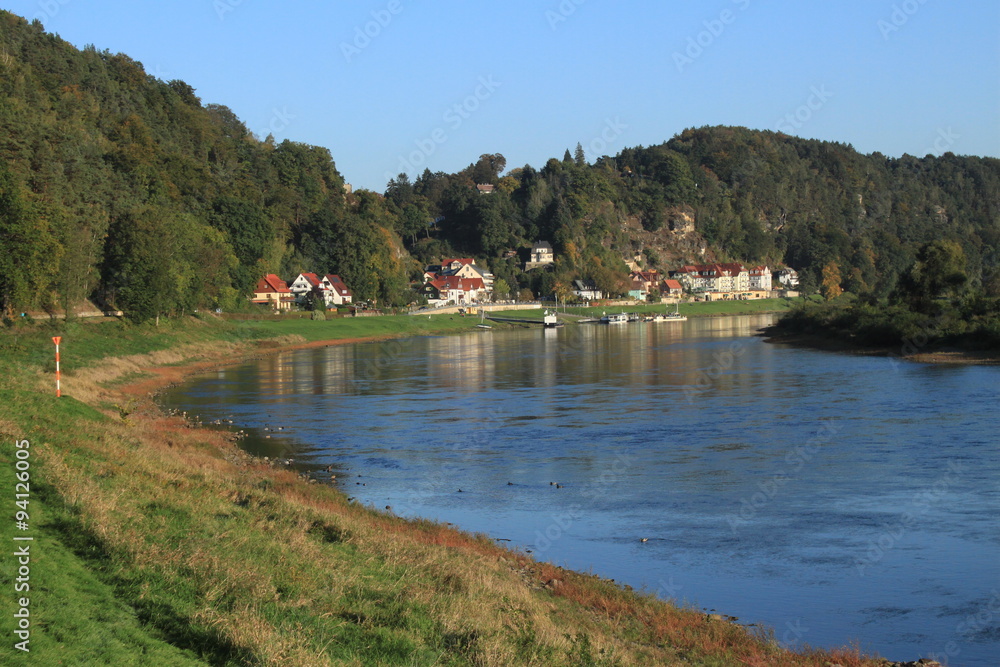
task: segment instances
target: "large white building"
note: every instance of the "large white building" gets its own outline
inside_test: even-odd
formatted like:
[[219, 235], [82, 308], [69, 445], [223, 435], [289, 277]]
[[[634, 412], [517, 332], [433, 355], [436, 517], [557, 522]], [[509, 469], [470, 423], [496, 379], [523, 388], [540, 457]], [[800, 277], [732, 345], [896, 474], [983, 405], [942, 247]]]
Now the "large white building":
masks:
[[767, 266], [757, 266], [749, 269], [739, 263], [718, 263], [705, 265], [687, 265], [672, 273], [672, 277], [682, 283], [689, 292], [733, 293], [771, 291], [771, 273]]

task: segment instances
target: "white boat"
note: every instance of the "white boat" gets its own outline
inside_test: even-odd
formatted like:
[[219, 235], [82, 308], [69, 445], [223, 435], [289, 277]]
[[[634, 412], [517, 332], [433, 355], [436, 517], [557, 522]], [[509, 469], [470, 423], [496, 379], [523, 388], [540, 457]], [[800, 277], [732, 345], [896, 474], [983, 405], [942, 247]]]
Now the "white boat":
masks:
[[558, 327], [563, 325], [558, 322], [557, 313], [551, 313], [546, 310], [543, 316], [543, 323], [546, 328], [553, 328]]
[[679, 304], [675, 304], [675, 313], [666, 313], [662, 315], [656, 315], [653, 320], [655, 322], [680, 322], [687, 321], [688, 318], [679, 313]]
[[623, 313], [610, 314], [612, 315], [604, 314], [600, 321], [606, 324], [624, 324], [628, 322], [628, 316]]

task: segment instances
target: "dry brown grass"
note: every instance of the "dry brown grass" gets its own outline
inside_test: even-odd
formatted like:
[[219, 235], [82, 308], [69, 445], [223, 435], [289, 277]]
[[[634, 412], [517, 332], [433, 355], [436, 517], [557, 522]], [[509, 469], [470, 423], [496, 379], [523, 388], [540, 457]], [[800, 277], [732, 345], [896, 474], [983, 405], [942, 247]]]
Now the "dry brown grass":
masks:
[[[685, 664], [711, 657], [741, 665], [825, 665], [828, 661], [851, 667], [878, 664], [849, 652], [792, 655], [754, 637], [747, 629], [632, 592], [589, 575], [567, 571], [502, 548], [489, 540], [426, 521], [407, 521], [349, 503], [339, 491], [302, 480], [296, 474], [246, 457], [222, 433], [192, 428], [182, 420], [159, 414], [149, 392], [184, 375], [247, 353], [252, 348], [227, 344], [201, 344], [181, 349], [113, 360], [73, 374], [74, 396], [93, 405], [130, 403], [127, 421], [108, 410], [113, 419], [103, 424], [81, 422], [73, 440], [76, 450], [51, 448], [46, 455], [46, 470], [66, 503], [78, 511], [82, 526], [98, 540], [114, 562], [112, 569], [124, 580], [143, 582], [140, 595], [152, 599], [164, 596], [151, 582], [161, 581], [189, 591], [191, 606], [177, 603], [192, 623], [212, 630], [232, 646], [268, 665], [327, 665], [337, 629], [351, 623], [349, 597], [360, 590], [379, 597], [388, 608], [419, 608], [457, 648], [441, 648], [443, 658], [459, 650], [472, 665], [503, 666], [534, 661], [538, 664], [570, 664], [575, 640], [585, 635], [595, 658], [613, 657], [618, 665]], [[327, 641], [306, 624], [281, 620], [305, 613], [331, 634]], [[131, 386], [113, 386], [116, 378], [147, 371], [153, 377]], [[427, 630], [405, 629], [400, 634], [425, 642]], [[363, 658], [345, 657], [340, 664], [363, 664]], [[179, 524], [190, 525], [190, 534], [177, 534]]]

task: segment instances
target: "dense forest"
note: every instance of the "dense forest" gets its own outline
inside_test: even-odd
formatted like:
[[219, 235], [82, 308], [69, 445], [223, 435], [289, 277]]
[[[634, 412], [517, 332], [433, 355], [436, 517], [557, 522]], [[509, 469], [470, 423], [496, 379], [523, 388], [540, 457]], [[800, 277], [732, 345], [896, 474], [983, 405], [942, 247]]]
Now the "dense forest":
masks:
[[[842, 290], [871, 299], [887, 299], [930, 241], [951, 241], [961, 247], [968, 288], [996, 295], [1000, 290], [1000, 159], [951, 155], [893, 158], [860, 154], [850, 146], [740, 128], [712, 127], [686, 130], [660, 146], [629, 148], [589, 163], [581, 146], [539, 167], [509, 167], [502, 153], [486, 153], [458, 173], [399, 174], [383, 193], [348, 191], [328, 149], [253, 135], [225, 105], [203, 103], [184, 81], [159, 81], [127, 56], [87, 47], [81, 50], [10, 13], [0, 12], [0, 306], [6, 315], [23, 310], [55, 311], [88, 298], [138, 319], [205, 308], [239, 309], [259, 277], [269, 271], [287, 278], [301, 271], [340, 273], [360, 301], [402, 306], [418, 298], [410, 287], [425, 265], [450, 256], [472, 256], [492, 270], [506, 290], [566, 294], [573, 279], [591, 279], [607, 292], [626, 292], [629, 265], [668, 270], [678, 263], [716, 260], [791, 266], [801, 272], [806, 289]], [[551, 270], [522, 271], [527, 252], [534, 240], [550, 241], [558, 258]], [[477, 184], [494, 185], [492, 194], [480, 194]]]
[[0, 305], [6, 313], [26, 309], [52, 309], [90, 297], [107, 306], [119, 307], [136, 320], [204, 307], [238, 308], [264, 272], [338, 271], [364, 300], [399, 301], [407, 288], [408, 267], [381, 197], [368, 191], [348, 196], [328, 149], [253, 136], [228, 107], [202, 103], [184, 81], [158, 81], [127, 56], [89, 48], [81, 50], [10, 13], [0, 12], [0, 240]]

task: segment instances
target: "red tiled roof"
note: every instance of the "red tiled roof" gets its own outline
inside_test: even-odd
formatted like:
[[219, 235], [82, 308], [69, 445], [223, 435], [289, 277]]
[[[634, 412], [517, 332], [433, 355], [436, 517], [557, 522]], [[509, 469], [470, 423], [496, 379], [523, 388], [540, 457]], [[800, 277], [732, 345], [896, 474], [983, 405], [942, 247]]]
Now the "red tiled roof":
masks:
[[320, 279], [318, 277], [315, 273], [302, 273], [301, 276], [307, 279], [307, 280], [313, 287], [318, 287], [320, 283]]
[[464, 278], [457, 276], [444, 276], [432, 281], [429, 283], [439, 290], [454, 290], [463, 291], [480, 290], [485, 288], [485, 284], [481, 278]]
[[291, 293], [286, 283], [274, 274], [268, 274], [259, 281], [255, 290], [256, 293]]
[[671, 279], [668, 279], [663, 282], [667, 288], [673, 290], [681, 290], [683, 289], [679, 281]]

